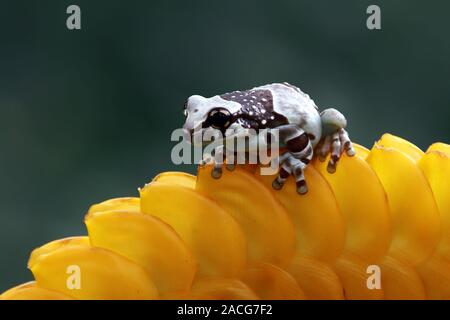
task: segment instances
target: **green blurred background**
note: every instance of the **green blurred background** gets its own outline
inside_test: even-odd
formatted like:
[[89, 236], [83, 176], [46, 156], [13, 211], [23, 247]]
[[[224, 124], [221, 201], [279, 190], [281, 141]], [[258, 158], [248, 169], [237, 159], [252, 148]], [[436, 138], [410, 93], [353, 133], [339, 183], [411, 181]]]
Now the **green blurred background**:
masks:
[[[287, 81], [298, 86], [311, 95], [320, 108], [337, 107], [347, 115], [351, 138], [369, 147], [383, 132], [390, 132], [406, 138], [423, 148], [435, 141], [450, 142], [450, 72], [449, 1], [304, 1], [296, 0], [250, 1], [174, 1], [35, 1], [1, 0], [0, 16], [0, 291], [32, 278], [25, 265], [30, 251], [45, 242], [66, 236], [84, 234], [83, 217], [89, 205], [112, 197], [136, 195], [137, 189], [159, 172], [167, 170], [194, 170], [194, 166], [174, 166], [170, 160], [170, 132], [183, 124], [182, 105], [190, 94], [212, 95], [272, 82]], [[366, 9], [369, 4], [379, 4], [382, 11], [382, 31], [369, 31], [366, 27]], [[66, 6], [78, 3], [82, 12], [82, 31], [66, 30]]]

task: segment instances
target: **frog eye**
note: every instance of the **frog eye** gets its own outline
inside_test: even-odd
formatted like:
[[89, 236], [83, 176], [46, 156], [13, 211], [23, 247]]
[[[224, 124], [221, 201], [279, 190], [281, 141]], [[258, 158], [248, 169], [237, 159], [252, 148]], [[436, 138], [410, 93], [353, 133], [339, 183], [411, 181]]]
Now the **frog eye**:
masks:
[[184, 108], [183, 113], [186, 118], [188, 116], [188, 112], [187, 109], [185, 109]]
[[221, 108], [218, 108], [211, 110], [208, 117], [208, 121], [209, 123], [212, 127], [217, 129], [226, 128], [230, 123], [231, 114], [228, 110]]

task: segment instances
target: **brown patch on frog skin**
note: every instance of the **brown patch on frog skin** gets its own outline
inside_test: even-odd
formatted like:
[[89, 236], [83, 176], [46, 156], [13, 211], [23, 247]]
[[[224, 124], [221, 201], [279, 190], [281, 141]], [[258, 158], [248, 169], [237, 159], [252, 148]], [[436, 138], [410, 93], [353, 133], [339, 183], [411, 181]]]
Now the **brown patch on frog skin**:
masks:
[[306, 122], [305, 117], [302, 113], [301, 115], [300, 120], [298, 124], [299, 127], [303, 128], [305, 126], [307, 121]]
[[255, 90], [235, 91], [230, 93], [226, 93], [220, 96], [222, 99], [239, 103], [241, 107], [237, 112], [232, 115], [234, 119], [245, 128], [263, 129], [264, 128], [273, 128], [283, 124], [287, 124], [288, 122], [287, 118], [275, 112], [273, 106], [273, 98], [270, 90], [258, 89], [253, 89]]
[[302, 151], [308, 146], [309, 140], [309, 139], [306, 133], [301, 134], [301, 135], [291, 139], [286, 142], [286, 145], [288, 149], [292, 152], [298, 152]]
[[303, 159], [300, 159], [303, 163], [307, 165], [308, 164], [310, 163], [310, 159], [305, 158], [301, 158]]
[[290, 175], [291, 174], [284, 169], [285, 168], [280, 168], [279, 173], [280, 177], [284, 179], [287, 179]]

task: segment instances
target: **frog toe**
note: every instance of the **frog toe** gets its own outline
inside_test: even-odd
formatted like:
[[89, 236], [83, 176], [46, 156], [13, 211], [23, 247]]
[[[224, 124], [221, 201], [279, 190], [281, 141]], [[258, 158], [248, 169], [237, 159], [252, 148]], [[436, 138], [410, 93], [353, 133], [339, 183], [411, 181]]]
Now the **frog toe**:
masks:
[[235, 164], [231, 163], [227, 163], [226, 165], [226, 169], [230, 171], [236, 170], [235, 169]]
[[344, 150], [348, 156], [354, 156], [356, 153], [354, 149], [351, 141], [345, 129], [341, 129], [339, 133], [339, 136], [341, 144]]
[[301, 180], [296, 182], [297, 188], [297, 193], [301, 194], [302, 195], [306, 194], [308, 192], [308, 188], [305, 180]]
[[214, 167], [212, 171], [211, 172], [211, 176], [215, 179], [219, 179], [222, 175], [222, 168], [218, 167]]

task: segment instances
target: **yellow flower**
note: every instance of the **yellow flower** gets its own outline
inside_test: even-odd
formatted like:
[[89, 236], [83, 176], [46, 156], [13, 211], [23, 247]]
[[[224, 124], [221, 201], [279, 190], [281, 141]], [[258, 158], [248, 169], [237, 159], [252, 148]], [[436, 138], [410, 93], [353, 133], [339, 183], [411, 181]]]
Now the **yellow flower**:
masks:
[[221, 179], [210, 178], [211, 166], [199, 167], [197, 176], [176, 172], [162, 173], [140, 190], [140, 197], [111, 199], [91, 207], [85, 218], [88, 235], [53, 241], [33, 251], [28, 264], [36, 280], [11, 289], [0, 295], [1, 299], [393, 299], [450, 299], [450, 151], [450, 145], [435, 142], [425, 153], [409, 142], [386, 133], [370, 150], [356, 144], [356, 157], [343, 156], [335, 173], [328, 174], [325, 162], [314, 160], [305, 173], [310, 191], [304, 196], [297, 195], [294, 181], [290, 178], [281, 191], [271, 189], [273, 176], [264, 176], [253, 166], [240, 167], [231, 172], [224, 169]]

